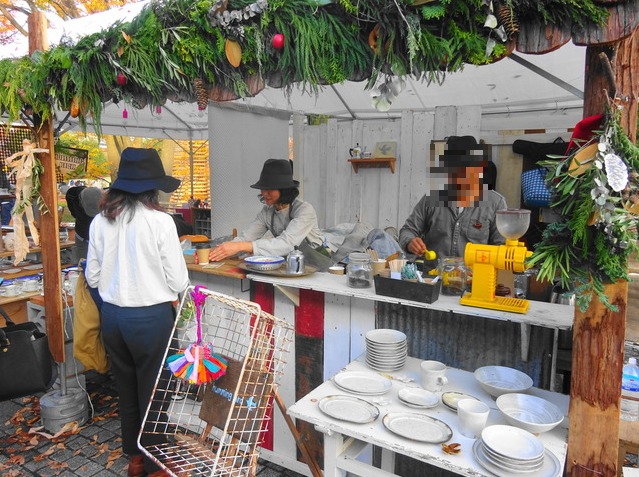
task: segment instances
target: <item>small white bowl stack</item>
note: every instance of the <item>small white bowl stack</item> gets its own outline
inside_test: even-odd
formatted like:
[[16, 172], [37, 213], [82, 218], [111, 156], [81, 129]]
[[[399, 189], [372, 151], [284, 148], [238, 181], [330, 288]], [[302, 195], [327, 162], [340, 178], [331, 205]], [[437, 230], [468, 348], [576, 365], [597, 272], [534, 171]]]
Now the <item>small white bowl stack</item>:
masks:
[[368, 366], [377, 371], [382, 371], [386, 372], [399, 370], [404, 367], [407, 355], [407, 348], [406, 335], [398, 330], [386, 329], [377, 329], [366, 332], [366, 362]]

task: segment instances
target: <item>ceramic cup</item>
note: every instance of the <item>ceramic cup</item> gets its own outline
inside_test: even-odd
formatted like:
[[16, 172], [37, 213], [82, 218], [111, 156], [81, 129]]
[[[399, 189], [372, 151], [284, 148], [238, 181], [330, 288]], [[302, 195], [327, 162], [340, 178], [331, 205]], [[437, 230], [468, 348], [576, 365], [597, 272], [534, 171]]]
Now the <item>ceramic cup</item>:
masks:
[[460, 399], [457, 404], [457, 412], [459, 420], [459, 427], [460, 433], [466, 437], [474, 439], [478, 438], [486, 425], [489, 414], [489, 406], [482, 402], [474, 399]]
[[17, 285], [13, 284], [8, 284], [10, 285], [5, 285], [3, 288], [5, 292], [5, 296], [16, 296], [20, 293], [19, 292]]
[[445, 375], [447, 368], [445, 364], [437, 361], [429, 360], [422, 362], [420, 366], [421, 368], [421, 387], [432, 392], [440, 392], [448, 380]]
[[208, 248], [197, 248], [196, 251], [198, 259], [198, 264], [200, 265], [204, 265], [209, 264], [209, 254], [211, 249], [207, 247]]
[[371, 262], [373, 275], [381, 275], [386, 267], [386, 260], [375, 260]]

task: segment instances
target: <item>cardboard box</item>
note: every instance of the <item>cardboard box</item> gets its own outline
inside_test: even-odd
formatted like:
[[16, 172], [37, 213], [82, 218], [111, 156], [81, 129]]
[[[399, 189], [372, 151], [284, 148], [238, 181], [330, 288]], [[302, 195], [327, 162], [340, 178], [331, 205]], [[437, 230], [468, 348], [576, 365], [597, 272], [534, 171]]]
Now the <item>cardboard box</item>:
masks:
[[440, 290], [440, 282], [439, 280], [434, 284], [416, 282], [386, 278], [378, 275], [374, 277], [375, 287], [376, 294], [387, 296], [408, 300], [426, 303], [433, 303], [438, 299]]

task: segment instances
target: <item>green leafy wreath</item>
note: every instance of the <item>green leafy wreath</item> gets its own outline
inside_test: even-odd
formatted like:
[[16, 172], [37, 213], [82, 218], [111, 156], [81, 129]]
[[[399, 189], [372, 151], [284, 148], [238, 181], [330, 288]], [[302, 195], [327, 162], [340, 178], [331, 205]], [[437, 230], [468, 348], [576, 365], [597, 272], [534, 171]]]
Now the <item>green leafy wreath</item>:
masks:
[[532, 267], [539, 267], [538, 280], [551, 282], [558, 278], [564, 289], [574, 290], [578, 307], [583, 312], [588, 308], [594, 295], [607, 307], [613, 311], [618, 311], [618, 307], [610, 303], [604, 291], [604, 285], [629, 278], [627, 273], [629, 256], [638, 250], [637, 224], [639, 207], [639, 148], [631, 142], [620, 124], [619, 110], [606, 113], [602, 128], [590, 141], [580, 144], [578, 149], [566, 156], [549, 156], [550, 160], [538, 162], [547, 169], [546, 184], [553, 192], [550, 206], [559, 216], [558, 221], [548, 225], [527, 264]]

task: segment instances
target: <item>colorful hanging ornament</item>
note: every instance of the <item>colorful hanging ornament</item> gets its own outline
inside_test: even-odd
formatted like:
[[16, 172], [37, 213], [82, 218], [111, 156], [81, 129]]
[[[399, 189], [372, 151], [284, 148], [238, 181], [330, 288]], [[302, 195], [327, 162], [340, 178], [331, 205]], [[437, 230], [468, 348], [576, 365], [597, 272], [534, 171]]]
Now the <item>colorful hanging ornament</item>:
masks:
[[232, 66], [236, 68], [240, 66], [242, 54], [242, 49], [239, 43], [235, 41], [230, 39], [225, 39], [225, 52], [227, 59]]
[[282, 33], [278, 33], [274, 35], [273, 36], [271, 42], [272, 45], [274, 49], [280, 50], [284, 47], [285, 41], [285, 37]]
[[127, 77], [121, 72], [119, 72], [116, 77], [117, 84], [121, 86], [125, 85], [127, 82]]
[[228, 366], [227, 360], [220, 355], [213, 353], [213, 346], [211, 342], [202, 342], [201, 318], [203, 306], [207, 296], [200, 289], [205, 287], [197, 285], [191, 293], [191, 295], [196, 311], [197, 341], [188, 345], [185, 349], [181, 349], [179, 353], [169, 356], [166, 361], [168, 367], [175, 376], [184, 380], [191, 384], [199, 385], [216, 380], [225, 374]]

